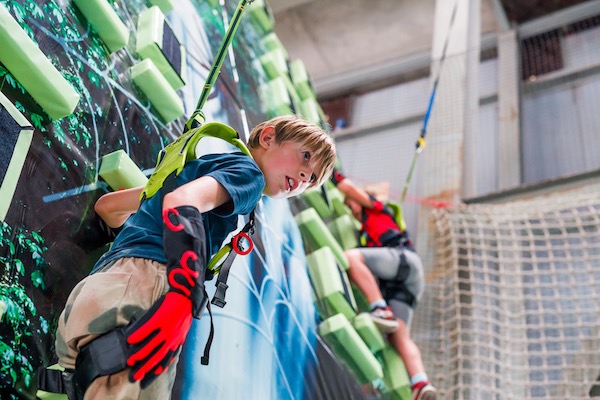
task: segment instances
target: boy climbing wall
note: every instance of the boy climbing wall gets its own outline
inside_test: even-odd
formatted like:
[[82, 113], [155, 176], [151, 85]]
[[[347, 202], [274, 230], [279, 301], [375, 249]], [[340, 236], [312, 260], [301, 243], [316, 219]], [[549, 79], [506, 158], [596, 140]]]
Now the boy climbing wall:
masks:
[[[336, 156], [332, 139], [319, 127], [293, 116], [283, 116], [261, 123], [252, 130], [247, 144], [251, 157], [241, 153], [209, 154], [188, 162], [176, 179], [175, 189], [161, 188], [155, 196], [139, 202], [142, 187], [108, 194], [95, 208], [110, 227], [118, 227], [124, 223], [110, 250], [100, 258], [90, 275], [74, 288], [60, 317], [56, 340], [56, 350], [60, 364], [67, 370], [65, 382], [73, 382], [70, 396], [76, 398], [124, 398], [169, 399], [173, 383], [178, 357], [193, 318], [200, 318], [208, 301], [204, 286], [208, 257], [215, 253], [227, 235], [237, 227], [238, 215], [251, 213], [262, 195], [274, 198], [286, 198], [298, 195], [308, 188], [320, 185], [331, 174]], [[122, 349], [121, 366], [115, 366], [116, 355], [108, 347]]]
[[423, 363], [420, 350], [410, 336], [410, 326], [414, 310], [424, 291], [424, 279], [422, 262], [414, 250], [406, 232], [399, 227], [390, 210], [362, 189], [356, 186], [339, 171], [335, 168], [331, 179], [338, 189], [346, 195], [345, 201], [355, 217], [361, 222], [361, 234], [365, 239], [365, 246], [345, 251], [349, 261], [348, 277], [362, 290], [371, 306], [370, 316], [383, 333], [388, 333], [389, 342], [403, 359], [411, 381], [414, 400], [436, 400], [436, 390], [429, 381]]

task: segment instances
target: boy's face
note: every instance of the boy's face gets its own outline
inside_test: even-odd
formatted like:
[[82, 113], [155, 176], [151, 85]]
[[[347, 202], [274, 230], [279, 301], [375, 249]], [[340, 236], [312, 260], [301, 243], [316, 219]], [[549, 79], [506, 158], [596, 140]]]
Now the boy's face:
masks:
[[298, 143], [289, 141], [278, 143], [275, 140], [275, 129], [272, 127], [266, 127], [260, 134], [260, 143], [262, 150], [262, 156], [257, 161], [265, 177], [266, 183], [263, 194], [276, 199], [287, 198], [298, 195], [304, 192], [309, 186], [314, 177], [313, 162], [311, 159], [311, 154]]

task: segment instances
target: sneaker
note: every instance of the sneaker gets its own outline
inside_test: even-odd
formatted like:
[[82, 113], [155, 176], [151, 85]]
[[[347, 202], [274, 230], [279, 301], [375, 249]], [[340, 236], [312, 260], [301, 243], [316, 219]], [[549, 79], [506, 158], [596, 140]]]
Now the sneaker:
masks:
[[421, 381], [412, 386], [412, 400], [436, 400], [437, 396], [437, 391], [431, 383], [427, 381]]
[[395, 317], [390, 307], [386, 306], [385, 308], [379, 307], [374, 308], [369, 314], [371, 318], [375, 324], [382, 333], [391, 333], [395, 331], [399, 326], [398, 322]]

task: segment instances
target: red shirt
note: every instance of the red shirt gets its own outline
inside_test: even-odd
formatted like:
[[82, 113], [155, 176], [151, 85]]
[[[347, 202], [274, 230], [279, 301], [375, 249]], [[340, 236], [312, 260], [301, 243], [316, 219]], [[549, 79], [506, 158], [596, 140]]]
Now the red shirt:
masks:
[[363, 208], [361, 233], [366, 237], [366, 247], [379, 247], [398, 244], [401, 237], [402, 233], [395, 221], [392, 212], [385, 207], [380, 201], [373, 200], [373, 208]]
[[[366, 238], [366, 247], [372, 247], [393, 246], [399, 243], [404, 235], [396, 223], [392, 211], [387, 208], [380, 202], [371, 197], [373, 204], [373, 208], [369, 208], [363, 207], [361, 222], [362, 223], [361, 236]], [[330, 179], [336, 186], [346, 178], [336, 167]]]

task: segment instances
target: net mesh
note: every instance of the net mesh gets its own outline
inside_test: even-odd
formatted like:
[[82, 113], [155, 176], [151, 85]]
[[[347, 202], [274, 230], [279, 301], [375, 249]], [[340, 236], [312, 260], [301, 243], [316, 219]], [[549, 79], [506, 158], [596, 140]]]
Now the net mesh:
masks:
[[517, 202], [500, 205], [461, 205], [434, 211], [436, 261], [428, 279], [427, 295], [422, 306], [430, 311], [417, 313], [421, 321], [414, 324], [428, 327], [427, 332], [416, 332], [415, 336], [420, 343], [429, 372], [444, 399], [587, 399], [600, 370], [600, 194], [596, 193]]
[[[432, 223], [421, 223], [427, 227], [428, 247], [419, 252], [426, 262], [426, 292], [416, 312], [411, 334], [421, 349], [428, 374], [444, 399], [589, 399], [600, 394], [600, 189], [595, 184], [573, 192], [546, 187], [546, 196], [502, 204], [461, 204], [420, 214], [431, 216]], [[534, 184], [597, 171], [600, 166], [597, 149], [599, 120], [596, 110], [600, 101], [600, 59], [595, 49], [600, 38], [599, 17], [594, 16], [518, 39], [521, 95], [520, 122], [521, 184]], [[491, 52], [481, 59], [480, 113], [467, 118], [479, 118], [476, 159], [469, 173], [475, 174], [479, 196], [502, 190], [499, 183], [505, 164], [500, 163], [498, 148], [502, 147], [497, 95], [500, 77], [515, 72], [496, 60], [497, 53]], [[444, 178], [452, 166], [461, 166], [462, 153], [448, 150], [446, 145], [462, 115], [450, 107], [436, 108], [429, 138], [429, 146], [422, 157], [429, 157], [429, 173], [421, 179], [420, 190], [433, 198], [453, 187], [452, 180]], [[457, 61], [450, 56], [444, 68], [452, 73]]]

